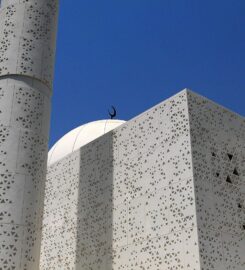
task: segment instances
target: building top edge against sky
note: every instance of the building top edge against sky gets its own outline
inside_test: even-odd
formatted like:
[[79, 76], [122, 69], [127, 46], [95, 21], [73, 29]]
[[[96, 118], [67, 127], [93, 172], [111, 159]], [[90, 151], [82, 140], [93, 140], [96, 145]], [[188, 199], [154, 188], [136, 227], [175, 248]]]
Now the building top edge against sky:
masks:
[[[152, 107], [143, 112], [129, 120], [127, 122], [115, 119], [114, 121], [118, 121], [120, 122], [119, 126], [116, 127], [109, 131], [108, 133], [117, 131], [118, 130], [122, 129], [124, 125], [125, 125], [129, 122], [132, 122], [138, 119], [143, 115], [148, 112], [153, 110], [159, 106], [161, 104], [167, 103], [170, 100], [184, 93], [189, 93], [192, 95], [199, 97], [216, 106], [223, 109], [224, 111], [232, 114], [236, 116], [245, 120], [245, 117], [238, 114], [239, 113], [234, 112], [227, 108], [217, 103], [202, 95], [187, 88], [185, 88], [172, 96], [158, 103]], [[81, 145], [82, 146], [75, 149], [77, 150], [71, 151], [74, 152], [79, 151], [80, 148], [88, 144], [92, 143], [98, 139], [106, 134], [102, 134], [97, 137], [88, 142], [88, 143]], [[48, 166], [52, 166], [57, 162], [58, 162], [64, 158], [71, 153], [71, 152], [70, 152], [65, 155], [64, 155], [60, 158], [56, 159], [55, 161], [49, 162], [48, 161]], [[52, 154], [51, 152], [56, 145], [58, 143], [73, 130], [64, 135], [64, 136], [53, 145], [49, 151], [49, 155]], [[98, 122], [102, 121], [102, 120], [98, 120], [93, 122], [84, 124], [83, 126], [89, 125], [89, 124]], [[75, 130], [79, 128], [80, 127], [73, 129]], [[103, 120], [105, 121], [110, 121], [108, 120]]]

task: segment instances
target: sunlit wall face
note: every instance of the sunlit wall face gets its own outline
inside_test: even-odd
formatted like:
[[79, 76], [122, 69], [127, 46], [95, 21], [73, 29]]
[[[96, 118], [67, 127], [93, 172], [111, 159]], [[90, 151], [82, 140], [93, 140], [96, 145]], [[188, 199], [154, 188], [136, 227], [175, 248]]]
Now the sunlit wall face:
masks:
[[47, 145], [49, 134], [50, 110], [50, 99], [52, 92], [53, 70], [55, 51], [58, 4], [56, 0], [2, 0], [0, 11], [0, 133], [0, 172], [1, 176], [0, 187], [0, 269], [16, 269], [30, 270], [39, 269], [40, 246], [41, 240], [41, 229], [47, 156]]

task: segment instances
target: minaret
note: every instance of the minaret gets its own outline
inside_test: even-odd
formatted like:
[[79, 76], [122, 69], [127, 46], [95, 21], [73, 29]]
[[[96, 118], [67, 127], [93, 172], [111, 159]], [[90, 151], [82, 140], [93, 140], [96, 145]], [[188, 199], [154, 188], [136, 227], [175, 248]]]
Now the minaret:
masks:
[[50, 117], [50, 100], [52, 92], [53, 72], [55, 52], [58, 5], [58, 0], [0, 0], [0, 134], [0, 270], [39, 270], [39, 264], [42, 215], [44, 195], [44, 187], [46, 171], [47, 151]]

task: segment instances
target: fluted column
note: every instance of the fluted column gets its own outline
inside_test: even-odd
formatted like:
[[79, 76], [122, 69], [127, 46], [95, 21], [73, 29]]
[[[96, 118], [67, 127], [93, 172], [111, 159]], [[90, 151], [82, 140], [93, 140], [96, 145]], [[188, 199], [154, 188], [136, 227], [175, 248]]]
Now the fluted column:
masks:
[[50, 98], [52, 93], [53, 73], [55, 51], [58, 5], [58, 0], [2, 0], [0, 10], [0, 270], [38, 270], [40, 253], [42, 216], [44, 195], [44, 187], [46, 172], [47, 149], [50, 117]]

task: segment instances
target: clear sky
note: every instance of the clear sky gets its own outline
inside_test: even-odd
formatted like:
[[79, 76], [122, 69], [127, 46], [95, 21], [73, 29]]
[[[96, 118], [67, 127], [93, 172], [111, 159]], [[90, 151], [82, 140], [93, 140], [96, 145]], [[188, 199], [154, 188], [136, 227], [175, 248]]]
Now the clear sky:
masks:
[[118, 119], [128, 120], [170, 96], [185, 88], [189, 88], [244, 116], [245, 116], [245, 0], [74, 0], [70, 1], [60, 0], [60, 11], [54, 91], [52, 103], [52, 114], [50, 146], [66, 133], [77, 126], [95, 120], [108, 118], [108, 109], [112, 104], [118, 109]]

